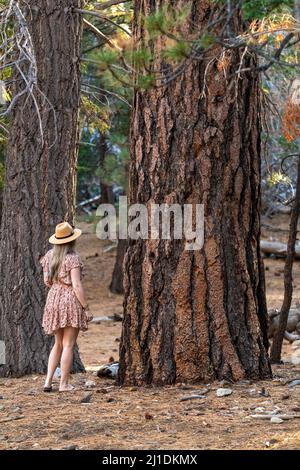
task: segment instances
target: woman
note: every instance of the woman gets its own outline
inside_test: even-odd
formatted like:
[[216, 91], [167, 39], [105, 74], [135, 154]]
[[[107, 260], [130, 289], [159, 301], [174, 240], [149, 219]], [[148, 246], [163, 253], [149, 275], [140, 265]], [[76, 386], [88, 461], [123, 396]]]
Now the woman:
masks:
[[45, 306], [42, 326], [46, 335], [55, 335], [55, 343], [50, 353], [44, 391], [48, 392], [52, 391], [52, 381], [54, 373], [59, 363], [61, 368], [60, 392], [69, 391], [75, 388], [69, 384], [70, 371], [73, 360], [73, 350], [79, 331], [86, 331], [88, 327], [88, 322], [93, 318], [88, 308], [81, 281], [83, 276], [83, 265], [79, 255], [75, 250], [75, 241], [81, 234], [81, 229], [73, 228], [67, 221], [56, 225], [55, 234], [49, 238], [49, 242], [54, 245], [53, 249], [49, 250], [40, 261], [43, 267], [44, 281], [49, 290]]

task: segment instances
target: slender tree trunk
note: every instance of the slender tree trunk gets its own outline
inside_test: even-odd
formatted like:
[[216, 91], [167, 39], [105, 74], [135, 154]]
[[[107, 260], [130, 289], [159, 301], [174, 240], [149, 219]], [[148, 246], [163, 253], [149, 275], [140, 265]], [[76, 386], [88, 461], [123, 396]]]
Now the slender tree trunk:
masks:
[[294, 0], [294, 15], [297, 21], [300, 21], [300, 0]]
[[[57, 223], [63, 220], [73, 222], [78, 133], [78, 120], [80, 81], [79, 61], [80, 57], [81, 23], [80, 15], [74, 12], [72, 8], [81, 6], [81, 0], [59, 0], [51, 2], [44, 0], [36, 0], [29, 10], [25, 1], [21, 2], [32, 37], [38, 69], [38, 86], [53, 106], [56, 118], [41, 94], [35, 88], [34, 92], [41, 114], [44, 142], [41, 139], [38, 117], [32, 98], [24, 96], [19, 99], [12, 113], [6, 163], [6, 177], [3, 202], [0, 248], [0, 339], [6, 342], [6, 365], [0, 368], [0, 375], [10, 374], [16, 376], [33, 373], [44, 373], [46, 369], [50, 340], [45, 338], [41, 326], [43, 308], [45, 303], [46, 289], [43, 284], [41, 267], [38, 261], [48, 248], [48, 238]], [[23, 89], [24, 84], [15, 69], [14, 95]], [[78, 371], [83, 369], [77, 351], [73, 368]], [[57, 138], [55, 142], [55, 122], [56, 120]], [[26, 63], [22, 72], [26, 72]]]
[[2, 212], [3, 200], [3, 194], [1, 190], [0, 193], [0, 225], [1, 223]]
[[119, 294], [124, 294], [123, 281], [124, 274], [123, 269], [123, 263], [127, 245], [127, 240], [121, 239], [118, 242], [116, 259], [112, 277], [111, 283], [109, 288], [112, 293]]
[[[114, 204], [114, 195], [112, 190], [112, 186], [107, 184], [104, 182], [102, 176], [100, 179], [100, 185], [101, 203], [107, 203]], [[103, 133], [101, 133], [99, 139], [98, 143], [99, 157], [99, 168], [102, 169], [104, 164], [105, 159], [108, 148], [106, 139], [106, 135]]]
[[272, 363], [279, 363], [281, 359], [281, 354], [283, 339], [287, 324], [288, 316], [292, 300], [293, 290], [293, 278], [292, 273], [295, 254], [295, 246], [297, 235], [297, 230], [300, 208], [300, 156], [298, 161], [297, 182], [295, 200], [292, 209], [290, 223], [289, 236], [287, 250], [287, 254], [284, 271], [284, 298], [280, 313], [279, 326], [274, 336], [270, 356]]
[[[123, 328], [120, 346], [119, 384], [194, 382], [222, 379], [238, 380], [244, 377], [255, 379], [271, 377], [271, 372], [267, 352], [267, 318], [263, 269], [259, 248], [260, 228], [260, 106], [258, 77], [251, 71], [229, 86], [216, 60], [222, 52], [219, 46], [214, 46], [202, 61], [192, 61], [182, 75], [166, 86], [135, 93], [131, 129], [130, 203], [180, 203], [203, 203], [205, 212], [205, 237], [203, 249], [196, 251], [187, 251], [183, 240], [130, 240], [125, 259], [124, 284], [125, 295]], [[141, 16], [154, 11], [162, 3], [154, 0], [135, 0], [134, 38], [142, 44], [146, 38]], [[213, 2], [193, 0], [191, 19], [200, 31], [205, 25]], [[154, 67], [163, 71], [172, 69], [160, 59], [164, 40], [160, 37], [152, 42], [156, 59]], [[237, 49], [228, 53], [227, 77], [236, 71], [243, 52]], [[236, 32], [242, 30], [242, 19], [236, 14], [232, 27]], [[254, 56], [246, 55], [243, 66], [247, 67], [255, 64]], [[178, 11], [187, 2], [179, 1], [175, 4]], [[184, 33], [189, 36], [189, 27], [187, 22]], [[174, 7], [172, 0], [163, 3]]]
[[113, 191], [112, 186], [107, 184], [102, 181], [101, 181], [100, 185], [101, 189], [101, 203], [106, 203], [113, 204], [114, 206], [115, 200]]

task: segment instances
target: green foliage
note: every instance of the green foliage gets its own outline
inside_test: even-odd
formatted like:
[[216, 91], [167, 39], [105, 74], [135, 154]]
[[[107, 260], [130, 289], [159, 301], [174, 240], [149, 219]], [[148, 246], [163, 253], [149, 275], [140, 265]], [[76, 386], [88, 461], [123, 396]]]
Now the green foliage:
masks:
[[152, 56], [149, 49], [145, 48], [141, 48], [137, 50], [134, 50], [124, 51], [124, 55], [125, 59], [133, 63], [136, 70], [138, 70], [148, 65], [152, 57]]
[[181, 60], [188, 57], [191, 51], [191, 44], [183, 40], [177, 40], [179, 41], [175, 41], [173, 45], [168, 47], [164, 50], [162, 54], [164, 58], [177, 61]]
[[[118, 61], [118, 53], [117, 51], [110, 48], [102, 48], [104, 49], [100, 49], [98, 55], [97, 60], [101, 63], [103, 64], [103, 70], [112, 65], [117, 63]], [[99, 66], [100, 70], [101, 70], [101, 65]]]
[[[270, 14], [275, 11], [283, 11], [287, 8], [289, 9], [293, 8], [294, 4], [294, 0], [242, 0], [242, 6], [243, 16], [245, 20], [251, 20], [264, 18]], [[214, 0], [214, 4], [227, 5], [227, 0]]]
[[103, 165], [96, 171], [102, 181], [108, 185], [112, 185], [114, 183], [121, 186], [126, 189], [127, 185], [127, 168], [129, 161], [129, 152], [127, 147], [123, 147], [119, 152], [112, 153], [108, 153], [105, 158]]
[[276, 10], [281, 11], [287, 7], [289, 8], [293, 8], [293, 0], [247, 0], [242, 2], [243, 15], [245, 19], [249, 20], [256, 19], [260, 19], [268, 15]]
[[204, 49], [208, 48], [211, 45], [215, 43], [216, 39], [214, 35], [210, 33], [206, 32], [197, 40], [195, 41], [195, 45]]
[[291, 182], [290, 178], [282, 173], [283, 172], [277, 171], [279, 172], [274, 172], [268, 177], [267, 182], [268, 186], [271, 187], [279, 183], [290, 184]]
[[92, 135], [95, 130], [99, 130], [100, 133], [104, 133], [108, 130], [109, 126], [109, 119], [110, 111], [107, 106], [102, 106], [97, 103], [88, 97], [86, 96], [82, 96], [81, 101], [81, 111], [85, 117], [85, 124]]
[[148, 32], [151, 39], [153, 39], [163, 34], [169, 33], [175, 29], [180, 27], [184, 23], [190, 12], [191, 7], [192, 6], [188, 4], [180, 10], [166, 6], [159, 9], [155, 12], [149, 15], [142, 17], [145, 26]]
[[138, 75], [137, 80], [137, 86], [142, 89], [148, 89], [154, 86], [156, 81], [156, 78], [152, 75], [148, 74], [150, 75]]

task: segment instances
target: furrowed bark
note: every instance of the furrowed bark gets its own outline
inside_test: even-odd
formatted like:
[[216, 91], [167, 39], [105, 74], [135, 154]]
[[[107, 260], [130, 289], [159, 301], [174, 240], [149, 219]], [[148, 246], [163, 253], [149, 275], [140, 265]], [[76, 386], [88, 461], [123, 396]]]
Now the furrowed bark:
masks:
[[[237, 70], [243, 52], [237, 49], [230, 52], [225, 71], [218, 68], [219, 46], [215, 46], [202, 61], [192, 61], [183, 74], [167, 86], [135, 92], [131, 126], [130, 203], [144, 203], [150, 208], [151, 203], [204, 204], [205, 218], [205, 239], [203, 249], [196, 251], [184, 250], [184, 240], [130, 240], [125, 259], [124, 286], [125, 293], [123, 329], [120, 346], [120, 367], [118, 380], [120, 384], [171, 384], [175, 382], [197, 382], [218, 379], [238, 380], [245, 377], [256, 379], [271, 377], [271, 372], [267, 352], [267, 317], [263, 266], [259, 250], [260, 228], [260, 105], [258, 76], [251, 72], [244, 75], [230, 87], [225, 78]], [[160, 6], [162, 2], [150, 0], [136, 0], [135, 5], [134, 34], [136, 42], [146, 42], [147, 34], [141, 21], [141, 14], [148, 15]], [[192, 1], [191, 19], [200, 31], [206, 23], [212, 3], [207, 1]], [[163, 71], [170, 68], [160, 56], [164, 46], [163, 37], [152, 42], [156, 59], [154, 67]], [[235, 31], [242, 31], [242, 19], [238, 14], [232, 23]], [[245, 68], [255, 63], [255, 57], [246, 54], [244, 61]], [[175, 6], [179, 10], [186, 2], [178, 1]], [[189, 36], [189, 24], [185, 25], [185, 33]], [[169, 0], [164, 5], [175, 5]]]
[[[57, 139], [55, 143], [55, 126], [54, 115], [45, 99], [35, 89], [34, 93], [40, 110], [44, 136], [44, 143], [42, 144], [37, 114], [32, 98], [25, 95], [18, 100], [11, 115], [10, 132], [6, 162], [6, 178], [4, 191], [0, 246], [0, 339], [6, 343], [6, 366], [0, 366], [0, 375], [12, 375], [17, 376], [33, 373], [42, 373], [46, 371], [50, 340], [44, 337], [41, 326], [42, 315], [46, 294], [39, 260], [48, 248], [48, 238], [50, 233], [54, 231], [55, 225], [63, 220], [73, 222], [78, 135], [78, 120], [80, 81], [79, 61], [80, 57], [81, 17], [72, 10], [81, 6], [81, 0], [58, 0], [54, 3], [43, 0], [37, 0], [30, 3], [30, 11], [27, 6], [27, 2], [21, 2], [28, 24], [34, 46], [38, 70], [38, 86], [54, 107], [57, 130]], [[23, 90], [24, 83], [15, 69], [13, 95]], [[74, 363], [76, 371], [84, 370], [77, 351]], [[23, 70], [26, 75], [26, 63]]]

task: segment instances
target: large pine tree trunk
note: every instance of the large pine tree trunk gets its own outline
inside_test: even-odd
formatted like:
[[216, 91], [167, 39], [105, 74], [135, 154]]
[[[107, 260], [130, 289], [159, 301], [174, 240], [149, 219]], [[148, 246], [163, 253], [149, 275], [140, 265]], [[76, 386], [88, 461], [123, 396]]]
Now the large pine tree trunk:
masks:
[[[5, 341], [6, 349], [6, 365], [0, 368], [0, 375], [11, 374], [17, 376], [32, 373], [43, 373], [46, 369], [50, 340], [45, 338], [41, 326], [42, 314], [45, 301], [46, 289], [43, 284], [41, 267], [38, 261], [48, 248], [49, 233], [53, 232], [55, 225], [64, 219], [73, 222], [78, 132], [78, 118], [80, 83], [79, 61], [80, 57], [81, 23], [80, 15], [74, 12], [72, 8], [81, 6], [81, 0], [59, 0], [51, 2], [44, 0], [36, 0], [29, 12], [26, 2], [21, 2], [32, 37], [38, 69], [38, 84], [40, 89], [54, 107], [58, 140], [54, 143], [56, 133], [53, 113], [44, 99], [35, 89], [34, 93], [41, 112], [44, 136], [44, 142], [42, 143], [36, 110], [31, 97], [24, 96], [18, 100], [11, 116], [10, 134], [6, 162], [6, 177], [3, 204], [0, 247], [0, 339]], [[15, 69], [14, 74], [16, 79], [13, 91], [14, 95], [23, 89], [24, 83]], [[82, 370], [83, 367], [77, 352], [75, 360], [75, 370]], [[26, 63], [22, 71], [26, 73]]]
[[[131, 140], [130, 203], [203, 203], [205, 214], [205, 237], [203, 249], [196, 251], [185, 251], [183, 240], [130, 240], [125, 259], [124, 287], [125, 291], [123, 330], [120, 347], [119, 384], [194, 382], [221, 379], [237, 380], [246, 377], [257, 379], [271, 376], [267, 350], [267, 324], [263, 269], [259, 248], [260, 226], [260, 129], [258, 77], [252, 72], [242, 76], [237, 85], [229, 86], [224, 77], [224, 70], [219, 70], [215, 60], [206, 71], [207, 64], [222, 53], [218, 45], [203, 60], [192, 62], [182, 75], [165, 87], [135, 93], [132, 117]], [[134, 31], [135, 39], [144, 41], [146, 36], [140, 16], [150, 14], [161, 2], [150, 0], [136, 0]], [[192, 21], [201, 29], [209, 15], [210, 1], [192, 1]], [[155, 69], [169, 69], [160, 58], [162, 39], [158, 37], [153, 44], [156, 60]], [[226, 74], [236, 71], [242, 52], [234, 49], [230, 54]], [[241, 29], [241, 18], [236, 16], [232, 26], [236, 31]], [[253, 65], [255, 58], [246, 55], [244, 66]], [[179, 10], [187, 2], [179, 1], [175, 5]], [[175, 6], [173, 1], [169, 0], [163, 3]]]

